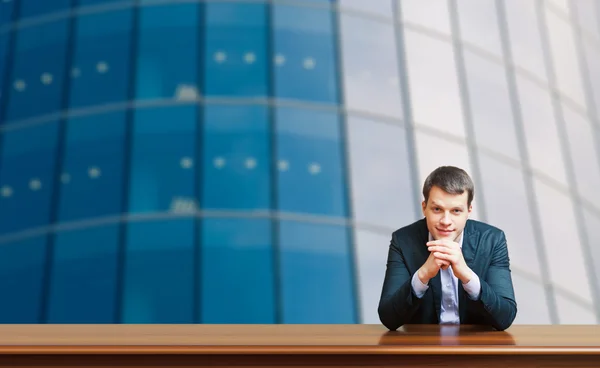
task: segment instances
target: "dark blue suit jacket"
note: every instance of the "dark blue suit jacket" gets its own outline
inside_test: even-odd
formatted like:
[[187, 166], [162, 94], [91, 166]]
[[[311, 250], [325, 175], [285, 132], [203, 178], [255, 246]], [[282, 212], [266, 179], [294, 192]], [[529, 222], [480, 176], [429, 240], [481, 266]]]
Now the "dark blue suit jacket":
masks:
[[[460, 324], [488, 325], [498, 330], [505, 330], [512, 324], [516, 316], [517, 309], [511, 275], [506, 239], [502, 230], [475, 220], [467, 220], [463, 235], [462, 253], [467, 264], [478, 276], [482, 285], [478, 300], [473, 301], [468, 296], [458, 279]], [[390, 243], [384, 282], [378, 310], [381, 322], [390, 330], [395, 330], [405, 324], [438, 324], [440, 315], [441, 285], [439, 272], [429, 283], [429, 288], [421, 299], [417, 298], [411, 285], [411, 277], [425, 262], [429, 255], [426, 244], [428, 240], [428, 230], [424, 218], [394, 232]]]

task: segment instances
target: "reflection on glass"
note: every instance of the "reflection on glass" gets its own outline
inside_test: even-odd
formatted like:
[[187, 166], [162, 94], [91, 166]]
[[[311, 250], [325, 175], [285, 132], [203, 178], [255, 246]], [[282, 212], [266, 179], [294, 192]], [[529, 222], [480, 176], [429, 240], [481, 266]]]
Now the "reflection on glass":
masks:
[[539, 258], [535, 241], [525, 188], [523, 174], [520, 169], [495, 160], [484, 154], [480, 154], [479, 158], [482, 181], [481, 189], [478, 193], [483, 194], [486, 207], [487, 219], [489, 223], [500, 228], [505, 232], [511, 263], [513, 268], [541, 278]]
[[45, 15], [50, 13], [54, 13], [64, 11], [69, 9], [72, 2], [71, 0], [56, 0], [50, 1], [28, 0], [19, 0], [20, 4], [20, 17], [21, 19]]
[[200, 322], [205, 323], [275, 323], [275, 309], [277, 305], [275, 298], [275, 281], [273, 253], [271, 237], [271, 221], [263, 219], [241, 219], [207, 218], [202, 221], [201, 236], [202, 249], [200, 256]]
[[564, 295], [560, 293], [556, 293], [557, 308], [559, 316], [559, 324], [568, 325], [577, 325], [596, 324], [597, 322], [594, 309], [591, 303], [583, 305], [577, 303], [569, 296]]
[[201, 206], [206, 209], [234, 209], [254, 210], [259, 209], [268, 210], [271, 206], [270, 196], [272, 191], [270, 183], [271, 173], [271, 138], [267, 107], [263, 105], [250, 105], [246, 106], [232, 105], [206, 105], [204, 109], [204, 126], [203, 141], [201, 145], [203, 152], [203, 164], [201, 168], [203, 181], [200, 185], [202, 189]]
[[229, 2], [207, 2], [205, 6], [206, 18], [206, 43], [205, 78], [206, 82], [205, 93], [209, 95], [242, 96], [265, 96], [268, 92], [267, 87], [269, 56], [266, 52], [267, 48], [267, 6], [263, 2], [251, 3]]
[[589, 82], [592, 88], [593, 102], [596, 106], [600, 106], [600, 48], [584, 38], [583, 47], [586, 60], [586, 65], [589, 72]]
[[[361, 323], [370, 324], [380, 324], [379, 316], [377, 311], [382, 287], [385, 274], [385, 268], [392, 231], [387, 234], [381, 234], [355, 229], [356, 256], [358, 281], [361, 313]], [[410, 223], [403, 223], [397, 222], [397, 229]]]
[[[541, 280], [537, 281], [533, 281], [529, 277], [525, 277], [518, 272], [512, 271], [511, 275], [515, 292], [515, 296], [518, 308], [518, 312], [513, 325], [526, 324], [551, 324], [546, 293], [542, 284]], [[529, 244], [524, 244], [520, 246], [533, 246]]]
[[413, 117], [416, 124], [422, 124], [456, 136], [465, 136], [462, 111], [454, 56], [452, 46], [449, 42], [442, 41], [417, 33], [407, 30], [405, 34], [406, 40], [406, 47], [407, 67], [409, 76], [410, 94], [413, 106]]
[[600, 147], [596, 147], [595, 135], [592, 127], [592, 123], [563, 104], [563, 114], [565, 121], [568, 142], [575, 175], [575, 179], [580, 194], [584, 200], [600, 208], [600, 194], [597, 192], [600, 187], [600, 164], [598, 161]]
[[547, 79], [541, 44], [541, 37], [539, 32], [538, 19], [536, 12], [536, 1], [506, 0], [498, 4], [504, 4], [506, 11], [506, 17], [511, 48], [512, 60], [516, 65], [526, 69], [537, 77], [545, 80]]
[[358, 10], [367, 13], [372, 13], [390, 18], [393, 18], [392, 0], [372, 0], [368, 1], [360, 0], [338, 0], [339, 5], [343, 9], [347, 9]]
[[550, 280], [553, 284], [577, 294], [584, 300], [591, 301], [590, 287], [583, 255], [581, 239], [576, 226], [574, 214], [574, 205], [566, 195], [550, 187], [534, 178], [534, 190], [538, 205], [542, 229], [542, 235], [546, 248], [547, 260], [550, 272]]
[[405, 0], [396, 0], [401, 11], [403, 21], [433, 29], [446, 34], [450, 34], [451, 32], [449, 15], [448, 2], [443, 0], [439, 1]]
[[52, 270], [47, 323], [116, 323], [115, 316], [115, 301], [117, 286], [117, 263], [119, 235], [119, 224], [88, 228], [83, 230], [65, 231], [56, 235]]
[[585, 101], [583, 94], [577, 54], [574, 43], [574, 35], [570, 24], [560, 18], [553, 11], [545, 10], [550, 49], [554, 68], [554, 74], [556, 78], [556, 83], [561, 92], [581, 105], [584, 105]]
[[517, 87], [521, 110], [522, 121], [525, 132], [526, 143], [530, 161], [533, 168], [540, 171], [567, 186], [567, 183], [563, 158], [558, 133], [551, 101], [550, 94], [547, 90], [541, 88], [524, 78], [517, 77]]
[[0, 248], [0, 297], [2, 301], [0, 305], [0, 323], [39, 323], [42, 291], [42, 285], [46, 259], [46, 236], [34, 237], [9, 243], [1, 243]]
[[115, 102], [120, 102], [128, 99], [130, 59], [132, 45], [131, 41], [133, 10], [129, 9], [122, 11], [113, 11], [81, 15], [76, 19], [73, 62], [68, 76], [71, 81], [69, 104], [71, 108]]
[[467, 85], [475, 136], [475, 141], [478, 146], [498, 152], [518, 160], [520, 159], [517, 143], [515, 129], [508, 91], [505, 71], [504, 67], [465, 50], [464, 57], [466, 69]]
[[136, 71], [136, 99], [176, 98], [180, 100], [194, 100], [197, 95], [197, 78], [198, 58], [197, 51], [198, 39], [198, 3], [184, 3], [142, 7], [138, 8], [139, 16], [139, 29]]
[[397, 51], [393, 24], [341, 13], [341, 45], [344, 75], [345, 97], [347, 107], [351, 109], [367, 111], [374, 113], [392, 116], [398, 118], [402, 118], [402, 104], [399, 85]]
[[500, 35], [498, 26], [497, 11], [494, 0], [462, 0], [455, 2], [457, 3], [460, 31], [462, 40], [498, 55], [502, 55]]
[[592, 259], [593, 268], [597, 278], [600, 277], [600, 248], [597, 244], [598, 236], [598, 229], [600, 229], [600, 212], [596, 211], [593, 212], [586, 208], [582, 209], [583, 214], [586, 232], [588, 241], [590, 245], [590, 251]]
[[348, 129], [352, 182], [352, 202], [354, 209], [354, 217], [357, 222], [392, 229], [398, 228], [402, 224], [414, 221], [419, 214], [414, 213], [415, 203], [418, 199], [413, 198], [412, 178], [406, 141], [406, 133], [403, 127], [395, 125], [380, 123], [356, 117], [348, 117]]
[[282, 323], [292, 324], [301, 323], [318, 324], [322, 323], [335, 324], [350, 324], [359, 322], [355, 319], [356, 310], [356, 295], [354, 295], [354, 261], [351, 255], [348, 235], [348, 228], [344, 226], [310, 223], [301, 223], [289, 221], [281, 221], [279, 230], [280, 252], [280, 280], [282, 295]]
[[572, 7], [572, 11], [576, 11], [579, 24], [587, 33], [593, 34], [600, 37], [600, 9], [597, 0], [577, 0], [572, 2], [571, 9]]
[[337, 104], [339, 101], [336, 53], [333, 30], [333, 17], [331, 8], [322, 8], [303, 6], [272, 5], [273, 31], [275, 93], [276, 97], [286, 99], [296, 99], [316, 102]]

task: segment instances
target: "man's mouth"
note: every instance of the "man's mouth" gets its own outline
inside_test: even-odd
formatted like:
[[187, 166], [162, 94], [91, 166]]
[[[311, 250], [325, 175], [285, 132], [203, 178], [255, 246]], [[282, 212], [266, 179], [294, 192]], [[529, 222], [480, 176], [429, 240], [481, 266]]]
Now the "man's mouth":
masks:
[[437, 229], [440, 234], [445, 235], [451, 234], [454, 231], [452, 230], [447, 230]]

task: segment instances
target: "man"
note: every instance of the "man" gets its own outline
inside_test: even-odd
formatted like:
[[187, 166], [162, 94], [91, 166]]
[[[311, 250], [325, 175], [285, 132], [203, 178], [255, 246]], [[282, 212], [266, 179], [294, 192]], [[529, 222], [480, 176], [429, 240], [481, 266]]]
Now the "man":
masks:
[[468, 219], [474, 194], [474, 185], [468, 174], [460, 168], [446, 166], [435, 169], [424, 182], [422, 209], [424, 218], [393, 232], [388, 255], [386, 272], [378, 310], [381, 322], [390, 330], [395, 330], [405, 324], [470, 324], [487, 325], [499, 330], [506, 330], [516, 318], [517, 309], [511, 276], [506, 239], [503, 231], [481, 222]]

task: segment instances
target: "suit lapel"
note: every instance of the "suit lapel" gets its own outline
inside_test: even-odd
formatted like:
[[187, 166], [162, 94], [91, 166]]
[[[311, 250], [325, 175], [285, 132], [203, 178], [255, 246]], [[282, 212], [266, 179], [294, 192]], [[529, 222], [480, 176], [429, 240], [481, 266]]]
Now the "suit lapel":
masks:
[[[470, 225], [469, 221], [467, 221], [467, 225], [465, 227], [463, 236], [464, 236], [462, 248], [463, 257], [468, 267], [475, 272], [477, 272], [476, 268], [474, 263], [477, 245], [477, 233], [475, 233]], [[459, 313], [461, 323], [465, 323], [464, 322], [466, 316], [466, 312], [467, 300], [468, 296], [463, 287], [462, 282], [458, 280]]]
[[[426, 244], [428, 241], [428, 230], [424, 218], [421, 222], [420, 229], [413, 248], [413, 254], [415, 262], [415, 271], [425, 263], [430, 253], [427, 248]], [[439, 273], [430, 280], [429, 284], [432, 291], [432, 295], [435, 307], [436, 317], [439, 320], [441, 304], [441, 277]]]

